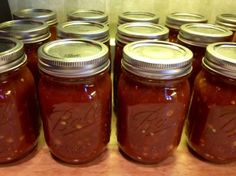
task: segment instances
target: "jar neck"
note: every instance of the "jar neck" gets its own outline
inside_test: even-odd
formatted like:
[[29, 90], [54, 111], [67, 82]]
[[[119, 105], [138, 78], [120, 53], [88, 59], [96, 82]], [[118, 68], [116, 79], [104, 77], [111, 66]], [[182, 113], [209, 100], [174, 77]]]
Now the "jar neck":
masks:
[[122, 67], [122, 72], [125, 78], [129, 79], [130, 81], [134, 81], [142, 84], [149, 85], [156, 85], [165, 87], [168, 86], [174, 86], [179, 83], [184, 81], [188, 81], [188, 79], [189, 75], [186, 75], [182, 77], [170, 79], [162, 79], [164, 80], [157, 79], [153, 79], [139, 76], [132, 73], [128, 71]]
[[54, 82], [67, 83], [71, 84], [76, 83], [76, 84], [81, 83], [83, 83], [88, 84], [99, 80], [104, 78], [105, 76], [109, 76], [109, 69], [106, 69], [106, 70], [98, 74], [90, 76], [84, 77], [69, 78], [63, 77], [57, 77], [52, 75], [46, 74], [48, 73], [43, 72], [40, 70], [41, 77]]
[[204, 72], [204, 76], [205, 75], [207, 80], [217, 84], [220, 82], [227, 83], [225, 84], [230, 84], [236, 86], [236, 79], [230, 78], [228, 77], [215, 72], [209, 69], [203, 65], [202, 66], [202, 71]]
[[21, 71], [25, 68], [27, 68], [26, 65], [26, 61], [25, 63], [16, 68], [0, 74], [0, 81], [4, 81], [10, 77], [15, 77], [19, 76]]

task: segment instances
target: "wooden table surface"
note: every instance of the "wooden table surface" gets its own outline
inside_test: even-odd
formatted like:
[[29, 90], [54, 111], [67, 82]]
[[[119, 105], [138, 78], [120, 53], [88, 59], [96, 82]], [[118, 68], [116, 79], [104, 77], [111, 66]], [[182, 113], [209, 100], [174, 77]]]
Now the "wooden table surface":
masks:
[[52, 158], [46, 145], [44, 142], [43, 135], [41, 135], [40, 139], [40, 143], [37, 150], [26, 158], [13, 165], [8, 165], [0, 166], [0, 176], [69, 176], [73, 176], [75, 175], [80, 176], [236, 176], [236, 163], [219, 165], [220, 164], [213, 164], [202, 161], [195, 157], [188, 151], [184, 137], [182, 138], [181, 143], [178, 148], [174, 155], [175, 156], [170, 157], [161, 163], [157, 165], [144, 165], [135, 163], [124, 158], [119, 152], [117, 146], [115, 132], [115, 121], [113, 120], [111, 140], [108, 146], [108, 150], [99, 158], [95, 161], [89, 164], [85, 165], [76, 166], [68, 165], [61, 163], [57, 161]]

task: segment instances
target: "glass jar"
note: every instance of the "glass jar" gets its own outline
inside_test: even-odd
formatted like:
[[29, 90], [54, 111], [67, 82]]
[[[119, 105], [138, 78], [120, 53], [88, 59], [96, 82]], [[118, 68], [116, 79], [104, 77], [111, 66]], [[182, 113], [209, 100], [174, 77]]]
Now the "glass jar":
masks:
[[158, 24], [159, 20], [159, 16], [156, 15], [156, 14], [148, 12], [142, 12], [134, 11], [132, 12], [125, 12], [121, 13], [118, 17], [118, 25], [125, 24], [123, 23], [138, 22], [149, 22], [153, 23]]
[[47, 23], [49, 27], [51, 35], [51, 40], [55, 40], [56, 38], [56, 33], [57, 17], [56, 13], [54, 11], [47, 9], [22, 9], [13, 13], [13, 18], [17, 20], [18, 19], [28, 19], [32, 20], [41, 21]]
[[116, 41], [115, 49], [114, 66], [113, 88], [114, 96], [114, 105], [116, 110], [117, 100], [117, 90], [118, 80], [121, 73], [121, 62], [123, 49], [125, 45], [132, 42], [146, 39], [161, 40], [167, 40], [169, 32], [168, 28], [158, 24], [148, 23], [132, 22], [134, 23], [126, 23], [119, 26], [117, 30]]
[[39, 73], [37, 63], [38, 65], [37, 51], [39, 47], [40, 46], [45, 42], [47, 42], [50, 37], [50, 33], [47, 24], [39, 21], [25, 20], [14, 20], [10, 21], [4, 22], [0, 24], [0, 35], [2, 36], [9, 37], [13, 37], [20, 40], [24, 43], [24, 46], [25, 52], [27, 56], [27, 65], [34, 77], [36, 85], [37, 84], [39, 79]]
[[64, 39], [48, 43], [39, 48], [39, 68], [42, 72], [39, 84], [39, 94], [43, 125], [44, 125], [44, 134], [46, 142], [53, 156], [58, 159], [67, 163], [77, 164], [92, 161], [104, 152], [109, 141], [110, 133], [111, 109], [111, 80], [108, 72], [110, 63], [108, 56], [108, 48], [103, 44], [99, 42], [73, 39]]
[[226, 27], [231, 30], [234, 34], [232, 40], [232, 42], [236, 42], [236, 14], [221, 14], [217, 16], [216, 19], [216, 24]]
[[169, 41], [172, 42], [177, 42], [177, 36], [179, 32], [180, 28], [181, 25], [189, 23], [207, 23], [207, 19], [203, 15], [192, 13], [174, 12], [176, 13], [172, 13], [168, 15], [167, 14], [166, 20], [166, 24], [165, 24], [169, 29], [170, 30], [169, 37]]
[[207, 48], [206, 54], [202, 61], [202, 65], [203, 67], [201, 71], [197, 76], [194, 83], [194, 87], [193, 96], [186, 128], [187, 139], [189, 147], [199, 156], [209, 161], [216, 163], [224, 163], [236, 161], [236, 115], [235, 117], [236, 111], [236, 43], [217, 43], [209, 45]]
[[193, 83], [196, 76], [199, 72], [201, 69], [201, 61], [205, 54], [207, 45], [212, 43], [219, 42], [231, 41], [232, 33], [229, 29], [216, 25], [212, 24], [198, 23], [188, 23], [190, 24], [185, 24], [180, 27], [180, 31], [178, 37], [178, 43], [183, 45], [189, 48], [193, 53], [193, 70], [189, 78], [191, 88], [192, 86], [193, 88]]
[[153, 164], [161, 161], [173, 154], [180, 141], [183, 126], [190, 98], [190, 89], [187, 77], [192, 70], [191, 62], [192, 54], [190, 50], [180, 45], [168, 42], [156, 41], [141, 41], [128, 44], [124, 48], [124, 56], [122, 60], [122, 66], [123, 70], [119, 79], [118, 94], [118, 107], [117, 130], [117, 135], [119, 147], [122, 152], [130, 158], [141, 163]]
[[107, 25], [108, 23], [108, 18], [107, 13], [106, 15], [103, 11], [93, 10], [89, 10], [82, 9], [78, 10], [68, 13], [67, 16], [68, 21], [76, 21], [93, 22], [102, 23]]
[[1, 37], [0, 40], [0, 118], [0, 146], [1, 150], [0, 155], [0, 163], [8, 163], [13, 162], [20, 159], [24, 157], [35, 149], [37, 145], [40, 128], [39, 118], [36, 97], [36, 90], [33, 77], [30, 71], [26, 66], [26, 56], [23, 49], [23, 43], [15, 39], [9, 38], [5, 38]]

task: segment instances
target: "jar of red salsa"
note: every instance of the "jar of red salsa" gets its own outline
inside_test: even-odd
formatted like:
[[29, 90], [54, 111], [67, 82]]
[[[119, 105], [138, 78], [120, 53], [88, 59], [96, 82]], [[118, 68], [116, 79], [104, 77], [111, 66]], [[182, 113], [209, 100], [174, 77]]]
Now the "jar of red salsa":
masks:
[[37, 51], [40, 46], [50, 38], [50, 33], [47, 24], [42, 22], [29, 20], [14, 20], [10, 21], [4, 22], [0, 24], [0, 35], [2, 36], [9, 37], [13, 37], [20, 40], [24, 43], [24, 49], [27, 56], [27, 65], [34, 77], [36, 85], [37, 84], [39, 79], [39, 73], [37, 65], [38, 64]]
[[193, 70], [189, 78], [191, 88], [193, 85], [194, 79], [201, 69], [201, 61], [205, 54], [207, 45], [212, 44], [210, 43], [220, 42], [231, 41], [232, 33], [229, 29], [216, 25], [212, 24], [200, 23], [191, 23], [183, 25], [180, 27], [180, 31], [178, 37], [178, 43], [183, 45], [189, 48], [193, 53]]
[[57, 16], [55, 12], [51, 10], [47, 9], [22, 9], [13, 13], [13, 18], [16, 19], [28, 19], [37, 21], [41, 21], [47, 23], [49, 27], [51, 35], [51, 40], [55, 40], [56, 38], [56, 32]]
[[38, 113], [36, 97], [36, 90], [33, 77], [30, 71], [26, 66], [26, 55], [24, 54], [23, 43], [15, 39], [9, 38], [2, 38], [1, 36], [0, 41], [0, 163], [8, 163], [13, 162], [22, 158], [33, 151], [36, 148], [38, 140], [40, 126]]
[[105, 151], [110, 135], [111, 107], [111, 80], [109, 74], [109, 68], [110, 62], [108, 58], [108, 48], [103, 44], [99, 42], [73, 39], [65, 39], [47, 43], [39, 48], [39, 68], [42, 73], [39, 84], [39, 94], [43, 125], [44, 125], [44, 135], [48, 146], [53, 156], [58, 159], [67, 163], [77, 164], [92, 161]]
[[216, 163], [226, 163], [236, 161], [236, 88], [236, 43], [217, 43], [209, 45], [207, 48], [206, 54], [202, 61], [202, 65], [203, 67], [201, 71], [197, 76], [194, 83], [194, 87], [193, 96], [186, 128], [187, 139], [189, 147], [199, 156], [209, 161]]
[[236, 42], [236, 14], [221, 14], [217, 16], [216, 19], [216, 24], [226, 27], [231, 30], [234, 34], [232, 40], [234, 42]]
[[67, 17], [68, 21], [76, 21], [93, 22], [102, 23], [107, 25], [108, 23], [108, 16], [105, 12], [97, 10], [92, 10], [78, 9], [80, 10], [73, 11], [67, 14]]
[[185, 118], [188, 108], [190, 97], [190, 89], [187, 77], [192, 70], [191, 62], [192, 54], [190, 50], [180, 45], [168, 42], [156, 41], [148, 41], [133, 42], [124, 47], [124, 55], [122, 61], [122, 66], [123, 70], [119, 79], [118, 94], [118, 107], [117, 130], [117, 135], [119, 147], [122, 152], [130, 158], [138, 162], [150, 164], [158, 163], [173, 154], [179, 143]]
[[170, 30], [169, 37], [169, 41], [172, 42], [177, 42], [177, 36], [179, 32], [180, 28], [181, 25], [189, 23], [207, 23], [207, 19], [203, 15], [192, 13], [174, 12], [176, 13], [172, 13], [168, 15], [167, 14], [166, 20], [166, 24], [165, 24], [169, 29]]
[[129, 12], [124, 12], [119, 15], [118, 18], [118, 25], [125, 24], [123, 23], [138, 22], [149, 22], [157, 24], [159, 23], [159, 16], [158, 16], [155, 14], [150, 12], [134, 11], [127, 11]]
[[117, 102], [117, 90], [118, 80], [120, 76], [121, 72], [121, 62], [123, 49], [126, 44], [136, 41], [148, 39], [159, 40], [166, 40], [168, 39], [169, 29], [164, 26], [158, 24], [148, 23], [132, 22], [134, 23], [126, 23], [119, 26], [118, 26], [116, 38], [115, 52], [114, 63], [114, 76], [113, 80], [114, 100], [114, 104], [116, 108]]

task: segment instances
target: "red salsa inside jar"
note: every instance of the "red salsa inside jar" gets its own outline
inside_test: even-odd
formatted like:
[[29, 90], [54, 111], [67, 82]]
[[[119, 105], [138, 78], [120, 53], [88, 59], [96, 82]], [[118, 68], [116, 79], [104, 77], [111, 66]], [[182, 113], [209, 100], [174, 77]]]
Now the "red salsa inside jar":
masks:
[[[235, 58], [236, 45], [233, 43], [217, 43], [208, 46], [206, 55], [203, 61], [203, 68], [196, 78], [194, 86], [193, 98], [187, 123], [186, 133], [188, 140], [188, 144], [192, 150], [196, 152], [199, 156], [209, 161], [217, 163], [224, 163], [231, 162], [236, 160], [236, 147], [235, 143], [236, 139], [236, 78], [235, 70], [236, 66]], [[222, 67], [217, 67], [219, 63]]]
[[185, 117], [187, 112], [190, 98], [190, 91], [187, 76], [191, 70], [191, 62], [192, 54], [190, 50], [179, 45], [175, 45], [168, 42], [143, 41], [129, 44], [124, 47], [124, 57], [122, 61], [122, 66], [123, 70], [119, 79], [118, 92], [118, 107], [117, 130], [117, 135], [119, 147], [123, 153], [133, 160], [143, 163], [152, 164], [157, 163], [165, 159], [173, 153], [179, 144]]
[[0, 163], [9, 163], [20, 159], [24, 157], [29, 153], [36, 147], [38, 140], [40, 124], [37, 103], [36, 94], [36, 90], [32, 74], [26, 66], [26, 58], [24, 54], [23, 48], [23, 44], [19, 41], [13, 39], [7, 38], [0, 38], [0, 118]]
[[[42, 73], [39, 85], [39, 89], [40, 105], [42, 113], [42, 118], [44, 126], [44, 133], [47, 144], [55, 158], [65, 162], [75, 164], [88, 162], [94, 160], [105, 150], [109, 140], [110, 134], [111, 112], [111, 82], [109, 74], [109, 67], [108, 50], [106, 46], [100, 43], [93, 41], [71, 40], [59, 40], [46, 44], [39, 50], [40, 62], [39, 67]], [[47, 67], [45, 63], [53, 64]], [[59, 66], [55, 69], [51, 69], [54, 67]]]

